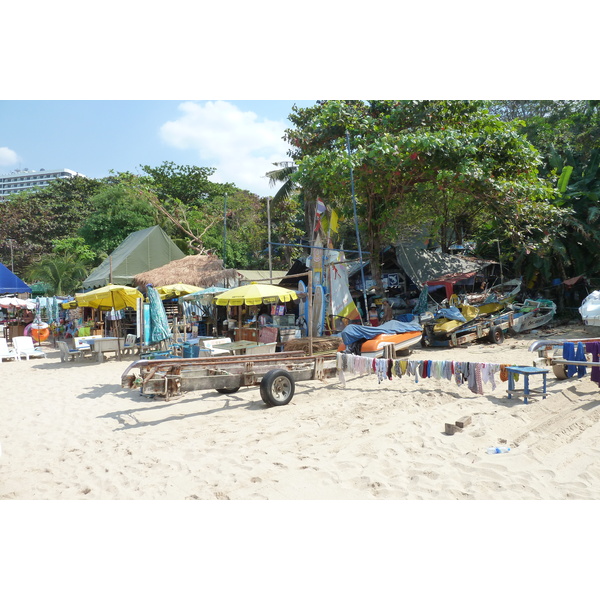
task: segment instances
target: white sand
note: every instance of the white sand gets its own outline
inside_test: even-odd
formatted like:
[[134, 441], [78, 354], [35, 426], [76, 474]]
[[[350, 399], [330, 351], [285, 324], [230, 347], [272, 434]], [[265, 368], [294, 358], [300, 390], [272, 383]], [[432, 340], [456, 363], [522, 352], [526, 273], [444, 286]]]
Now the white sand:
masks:
[[[285, 407], [267, 408], [256, 388], [244, 388], [229, 397], [212, 391], [189, 393], [167, 402], [142, 396], [138, 390], [122, 390], [119, 380], [129, 361], [60, 363], [59, 353], [46, 343], [48, 358], [0, 364], [0, 499], [140, 499], [180, 500], [249, 499], [596, 499], [600, 497], [600, 407], [598, 386], [587, 377], [560, 381], [549, 373], [547, 399], [534, 399], [527, 405], [506, 396], [506, 383], [499, 382], [495, 392], [486, 384], [484, 395], [475, 395], [464, 385], [428, 379], [416, 383], [407, 377], [378, 383], [376, 376], [349, 377], [344, 389], [336, 379], [298, 384], [292, 402]], [[526, 350], [535, 335], [507, 339], [503, 345], [475, 344], [463, 349], [417, 349], [411, 359], [446, 359], [531, 365], [535, 356]], [[444, 434], [444, 424], [469, 415], [473, 423], [452, 437]], [[487, 455], [485, 449], [504, 440], [512, 448], [509, 454]], [[582, 330], [555, 329], [552, 337], [580, 337]]]

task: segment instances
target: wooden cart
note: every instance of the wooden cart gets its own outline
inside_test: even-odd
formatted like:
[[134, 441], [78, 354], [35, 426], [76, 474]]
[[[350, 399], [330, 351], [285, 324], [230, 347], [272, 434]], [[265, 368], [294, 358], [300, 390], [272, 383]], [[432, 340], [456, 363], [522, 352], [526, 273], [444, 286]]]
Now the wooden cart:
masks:
[[[336, 355], [308, 356], [301, 351], [272, 354], [209, 357], [184, 359], [180, 358], [149, 360], [139, 360], [131, 364], [121, 375], [122, 387], [132, 389], [141, 388], [141, 393], [162, 396], [168, 401], [174, 396], [186, 392], [213, 389], [223, 394], [229, 394], [237, 392], [241, 386], [259, 386], [262, 399], [268, 406], [280, 406], [288, 404], [294, 396], [296, 381], [323, 380], [337, 375]], [[133, 374], [134, 369], [139, 369], [139, 375]]]

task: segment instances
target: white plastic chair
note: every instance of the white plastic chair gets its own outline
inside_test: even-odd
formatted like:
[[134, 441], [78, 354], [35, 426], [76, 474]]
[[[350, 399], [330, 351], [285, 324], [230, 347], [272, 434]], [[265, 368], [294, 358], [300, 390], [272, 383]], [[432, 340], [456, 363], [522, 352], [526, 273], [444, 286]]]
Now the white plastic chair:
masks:
[[17, 336], [12, 339], [13, 346], [19, 357], [25, 356], [28, 361], [30, 357], [41, 357], [45, 358], [46, 356], [45, 352], [39, 348], [35, 348], [31, 337], [27, 336]]
[[77, 337], [73, 338], [75, 349], [82, 350], [91, 350], [91, 347], [89, 343], [84, 339]]
[[20, 360], [19, 356], [14, 349], [9, 349], [7, 341], [5, 338], [0, 338], [0, 363], [4, 359], [11, 359]]
[[136, 338], [135, 334], [127, 334], [122, 350], [124, 354], [133, 354], [139, 348], [136, 344]]

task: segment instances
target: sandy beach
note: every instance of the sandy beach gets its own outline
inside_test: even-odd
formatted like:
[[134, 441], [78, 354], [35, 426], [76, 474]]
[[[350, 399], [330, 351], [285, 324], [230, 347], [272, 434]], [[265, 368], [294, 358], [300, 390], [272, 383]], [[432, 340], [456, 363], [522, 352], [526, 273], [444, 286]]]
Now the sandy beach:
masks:
[[[121, 375], [131, 361], [81, 362], [60, 363], [59, 352], [46, 343], [47, 358], [4, 362], [0, 366], [0, 499], [5, 500], [321, 500], [338, 499], [367, 500], [475, 500], [596, 499], [600, 497], [600, 406], [598, 386], [590, 381], [589, 371], [582, 379], [557, 380], [551, 372], [548, 377], [548, 397], [532, 399], [529, 404], [507, 397], [507, 384], [498, 379], [495, 391], [486, 383], [484, 395], [472, 393], [466, 385], [444, 380], [396, 378], [379, 383], [376, 375], [348, 376], [344, 387], [337, 379], [298, 383], [293, 401], [285, 407], [267, 408], [257, 388], [247, 387], [228, 397], [213, 391], [188, 393], [167, 402], [121, 387]], [[533, 339], [586, 337], [582, 328], [562, 326], [546, 332], [507, 338], [501, 346], [482, 342], [458, 349], [416, 349], [410, 358], [530, 365], [537, 356], [526, 350]], [[457, 434], [445, 435], [444, 425], [469, 416], [472, 422]], [[486, 448], [502, 444], [512, 447], [508, 454], [487, 455]]]

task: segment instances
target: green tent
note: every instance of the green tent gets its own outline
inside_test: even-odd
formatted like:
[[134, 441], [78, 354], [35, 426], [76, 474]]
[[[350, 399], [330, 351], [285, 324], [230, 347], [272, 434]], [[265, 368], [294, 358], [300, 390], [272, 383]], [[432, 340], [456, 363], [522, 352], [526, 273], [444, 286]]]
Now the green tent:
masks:
[[102, 287], [110, 283], [121, 285], [130, 285], [137, 274], [163, 266], [174, 260], [182, 259], [185, 255], [158, 225], [146, 229], [131, 233], [97, 268], [92, 271], [82, 284], [83, 289]]

